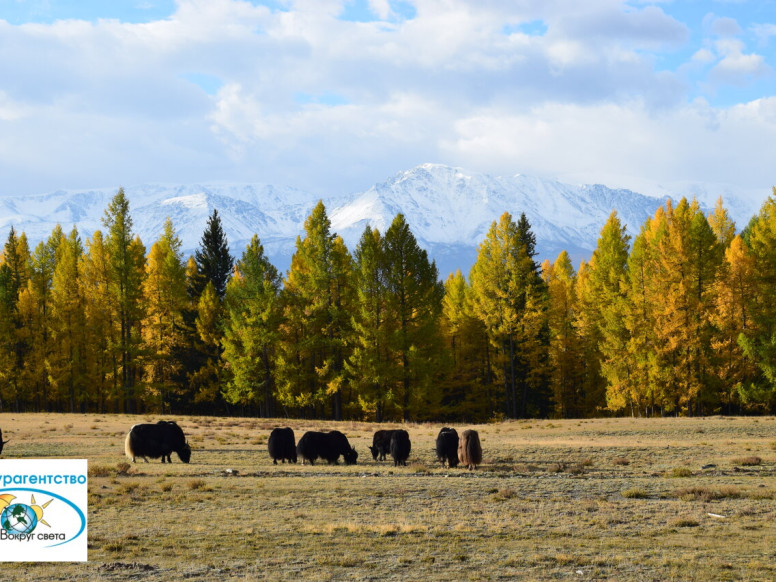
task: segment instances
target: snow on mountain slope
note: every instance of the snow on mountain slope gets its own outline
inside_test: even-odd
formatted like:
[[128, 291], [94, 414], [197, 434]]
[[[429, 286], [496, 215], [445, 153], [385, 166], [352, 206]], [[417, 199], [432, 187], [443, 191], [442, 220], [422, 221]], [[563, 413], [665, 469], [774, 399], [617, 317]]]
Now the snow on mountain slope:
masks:
[[[476, 257], [477, 248], [492, 223], [508, 210], [516, 221], [522, 211], [527, 215], [537, 239], [538, 258], [553, 260], [561, 250], [567, 250], [576, 261], [591, 256], [601, 229], [612, 210], [616, 210], [632, 236], [665, 199], [599, 185], [575, 186], [523, 175], [504, 177], [467, 173], [460, 169], [436, 164], [425, 164], [399, 173], [364, 192], [324, 200], [334, 231], [340, 234], [353, 251], [367, 223], [385, 233], [397, 213], [403, 213], [418, 241], [437, 262], [442, 277], [459, 267], [466, 274]], [[197, 248], [212, 209], [217, 208], [233, 255], [239, 257], [253, 234], [258, 234], [268, 256], [282, 271], [288, 268], [297, 236], [303, 234], [303, 223], [319, 199], [312, 194], [293, 188], [256, 184], [206, 184], [172, 185], [154, 184], [125, 188], [136, 233], [149, 248], [160, 235], [165, 219], [170, 216], [187, 254]], [[102, 220], [116, 189], [98, 189], [86, 191], [59, 191], [43, 195], [0, 200], [0, 233], [7, 233], [11, 225], [26, 233], [32, 245], [47, 238], [57, 223], [67, 232], [75, 225], [84, 239], [103, 227]]]

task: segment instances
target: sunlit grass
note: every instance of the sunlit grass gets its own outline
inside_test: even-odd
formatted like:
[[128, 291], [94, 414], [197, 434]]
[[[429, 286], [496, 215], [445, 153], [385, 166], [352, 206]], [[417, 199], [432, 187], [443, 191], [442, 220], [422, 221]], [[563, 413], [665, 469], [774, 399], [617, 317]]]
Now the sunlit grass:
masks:
[[[483, 446], [484, 463], [476, 472], [441, 467], [432, 451], [440, 424], [408, 424], [413, 449], [407, 468], [373, 462], [366, 448], [377, 425], [360, 422], [301, 421], [205, 417], [177, 417], [193, 448], [191, 464], [182, 464], [173, 453], [173, 464], [130, 462], [123, 456], [123, 438], [132, 423], [161, 419], [157, 416], [0, 414], [4, 438], [10, 439], [2, 458], [76, 457], [89, 459], [89, 564], [3, 564], [3, 580], [211, 580], [314, 580], [331, 579], [432, 580], [545, 579], [775, 579], [771, 548], [776, 544], [774, 419], [628, 419], [517, 421], [458, 427], [478, 429]], [[274, 426], [292, 426], [298, 439], [306, 430], [340, 428], [360, 453], [357, 466], [271, 464], [265, 440]]]

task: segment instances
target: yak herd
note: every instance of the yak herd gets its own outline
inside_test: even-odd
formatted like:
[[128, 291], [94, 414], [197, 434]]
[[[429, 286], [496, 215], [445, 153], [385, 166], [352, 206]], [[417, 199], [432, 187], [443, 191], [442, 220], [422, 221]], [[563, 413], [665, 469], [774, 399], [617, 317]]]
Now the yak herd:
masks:
[[[312, 465], [321, 458], [330, 464], [338, 464], [340, 455], [348, 466], [357, 463], [358, 453], [342, 432], [335, 430], [327, 432], [307, 431], [296, 443], [294, 431], [290, 428], [273, 428], [268, 440], [268, 451], [275, 465], [279, 461], [296, 463], [300, 456], [304, 465], [307, 461]], [[125, 455], [134, 462], [138, 456], [148, 462], [148, 458], [161, 458], [163, 462], [171, 462], [170, 453], [175, 452], [184, 463], [188, 463], [191, 456], [191, 449], [181, 428], [174, 421], [160, 421], [155, 424], [135, 424], [125, 438]], [[474, 430], [464, 430], [460, 436], [454, 428], [443, 427], [436, 438], [435, 451], [438, 461], [451, 468], [460, 464], [470, 470], [476, 469], [482, 461], [482, 451], [478, 433]], [[406, 466], [411, 450], [411, 443], [408, 432], [403, 429], [375, 431], [372, 444], [369, 448], [375, 461], [385, 460], [389, 454], [395, 466]]]
[[[296, 463], [300, 456], [304, 465], [308, 461], [312, 466], [319, 457], [331, 464], [338, 464], [339, 456], [343, 457], [345, 464], [356, 464], [358, 454], [348, 441], [344, 434], [336, 430], [328, 432], [307, 431], [296, 444], [293, 430], [287, 427], [273, 429], [268, 439], [268, 451], [275, 465], [279, 461]], [[454, 428], [443, 427], [437, 436], [435, 450], [438, 461], [449, 467], [455, 467], [460, 463], [471, 471], [482, 463], [482, 451], [478, 433], [474, 430], [466, 430], [459, 436]], [[406, 466], [411, 450], [411, 442], [408, 432], [402, 428], [394, 430], [379, 430], [374, 433], [372, 445], [369, 449], [375, 461], [383, 461], [390, 455], [395, 466]]]

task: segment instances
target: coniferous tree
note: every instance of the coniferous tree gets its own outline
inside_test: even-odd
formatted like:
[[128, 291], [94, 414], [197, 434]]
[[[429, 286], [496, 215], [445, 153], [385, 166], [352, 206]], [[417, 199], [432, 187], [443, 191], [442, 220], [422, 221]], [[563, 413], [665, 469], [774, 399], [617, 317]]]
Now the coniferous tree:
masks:
[[408, 421], [423, 408], [433, 413], [439, 405], [440, 395], [433, 391], [434, 384], [433, 379], [443, 352], [439, 324], [444, 287], [438, 279], [438, 271], [434, 262], [429, 262], [427, 252], [420, 248], [403, 215], [398, 213], [387, 230], [384, 241], [386, 262], [388, 266], [386, 276], [388, 317], [396, 322], [396, 327], [389, 339], [389, 356], [397, 365], [395, 381], [398, 399], [404, 420]]
[[25, 360], [25, 381], [29, 383], [34, 396], [35, 410], [52, 409], [49, 405], [49, 381], [46, 363], [52, 352], [51, 339], [51, 295], [53, 283], [53, 276], [57, 262], [57, 254], [60, 243], [65, 238], [60, 225], [56, 225], [48, 239], [38, 244], [32, 256], [32, 273], [22, 307], [20, 302], [20, 315], [24, 320], [29, 338], [30, 350]]
[[351, 285], [352, 259], [341, 238], [331, 232], [331, 225], [323, 204], [319, 202], [305, 221], [305, 238], [298, 237], [290, 269], [284, 285], [284, 301], [285, 322], [282, 328], [282, 355], [279, 361], [279, 398], [285, 405], [305, 407], [330, 404], [332, 418], [341, 419], [343, 412], [343, 391], [345, 379], [346, 340], [349, 336], [352, 304], [352, 289]]
[[189, 375], [189, 379], [194, 396], [195, 403], [209, 405], [211, 411], [219, 398], [221, 379], [221, 370], [220, 361], [222, 350], [221, 342], [223, 335], [223, 306], [219, 298], [212, 281], [208, 281], [197, 303], [195, 326], [197, 333], [197, 351], [202, 355], [202, 362], [195, 372]]
[[715, 355], [713, 362], [713, 370], [720, 395], [721, 411], [728, 415], [739, 411], [738, 406], [742, 403], [762, 404], [758, 389], [750, 390], [757, 376], [757, 369], [752, 360], [745, 355], [738, 338], [752, 336], [755, 331], [753, 316], [757, 300], [756, 269], [754, 258], [740, 236], [734, 236], [725, 252], [725, 259], [715, 282], [713, 291], [714, 305], [710, 315], [710, 322], [716, 331], [711, 342], [711, 348]]
[[576, 329], [578, 304], [576, 294], [576, 279], [569, 255], [563, 250], [552, 265], [547, 261], [543, 264], [542, 273], [548, 290], [549, 302], [547, 313], [550, 334], [549, 357], [551, 372], [550, 378], [556, 415], [565, 418], [582, 416], [585, 402], [582, 380], [581, 351], [581, 343]]
[[185, 272], [181, 250], [181, 242], [173, 227], [172, 221], [168, 218], [165, 222], [162, 236], [152, 247], [147, 260], [146, 277], [143, 284], [145, 311], [142, 329], [145, 358], [145, 378], [150, 398], [146, 398], [147, 403], [154, 402], [162, 413], [169, 412], [181, 397], [183, 389], [180, 361], [185, 342], [185, 323], [184, 314], [188, 301]]
[[525, 417], [532, 407], [535, 414], [546, 414], [549, 403], [545, 393], [546, 383], [546, 325], [544, 313], [546, 306], [545, 286], [538, 273], [538, 267], [533, 260], [535, 238], [527, 221], [522, 215], [518, 226], [509, 213], [504, 213], [498, 223], [494, 221], [479, 249], [477, 259], [470, 274], [474, 300], [474, 310], [483, 322], [498, 357], [494, 357], [494, 371], [503, 381], [505, 410], [509, 417]]
[[117, 411], [121, 403], [121, 393], [119, 365], [119, 331], [115, 298], [113, 294], [112, 272], [107, 248], [102, 232], [97, 229], [86, 243], [86, 252], [82, 259], [83, 264], [81, 284], [86, 302], [85, 309], [86, 325], [89, 336], [87, 359], [88, 372], [93, 389], [95, 409], [103, 414], [109, 410]]
[[357, 394], [358, 405], [362, 414], [379, 422], [383, 421], [397, 410], [396, 392], [389, 381], [392, 362], [389, 357], [389, 340], [396, 322], [388, 317], [387, 265], [383, 238], [378, 230], [367, 225], [354, 252], [354, 267], [353, 271], [355, 292], [354, 311], [351, 322], [352, 334], [349, 340], [351, 352], [345, 366]]
[[588, 392], [595, 407], [603, 407], [607, 401], [607, 381], [611, 388], [608, 395], [609, 405], [614, 409], [621, 409], [626, 403], [628, 386], [633, 364], [626, 356], [630, 335], [626, 325], [626, 317], [631, 310], [628, 273], [629, 237], [616, 212], [612, 212], [602, 230], [589, 264], [580, 269], [578, 278], [580, 309], [577, 321], [579, 328], [584, 330], [583, 335], [587, 347], [585, 360], [589, 370], [588, 380], [591, 387]]
[[31, 272], [30, 254], [25, 234], [18, 235], [12, 226], [0, 257], [0, 299], [4, 303], [1, 315], [5, 318], [3, 337], [0, 341], [0, 364], [5, 368], [0, 375], [0, 409], [4, 401], [12, 403], [15, 410], [21, 410], [28, 392], [24, 380], [24, 370], [26, 355], [30, 349], [29, 339], [20, 316], [18, 306], [20, 292], [26, 288]]
[[119, 331], [118, 354], [120, 382], [124, 412], [138, 412], [135, 390], [138, 378], [138, 365], [137, 360], [141, 346], [140, 332], [139, 327], [143, 317], [142, 286], [144, 275], [145, 249], [139, 238], [133, 238], [132, 227], [132, 219], [129, 212], [129, 202], [125, 195], [123, 188], [120, 188], [106, 210], [103, 222], [108, 231], [107, 244], [111, 276], [111, 289], [116, 320]]
[[232, 404], [246, 405], [257, 404], [261, 416], [270, 416], [274, 415], [274, 354], [279, 335], [280, 315], [279, 296], [281, 284], [281, 278], [277, 270], [267, 258], [257, 236], [254, 235], [236, 266], [235, 273], [227, 285], [225, 305], [227, 313], [223, 341], [223, 358], [229, 369], [229, 378], [223, 391], [225, 399]]
[[742, 395], [747, 403], [761, 405], [772, 411], [776, 409], [776, 187], [773, 193], [765, 202], [758, 213], [752, 220], [743, 236], [751, 253], [754, 265], [754, 284], [755, 292], [752, 297], [751, 326], [738, 337], [745, 354], [759, 368], [760, 376], [742, 390]]
[[51, 333], [53, 348], [48, 364], [49, 382], [54, 392], [70, 412], [83, 411], [89, 399], [87, 372], [87, 336], [85, 299], [81, 285], [81, 257], [83, 253], [83, 245], [77, 231], [74, 227], [69, 236], [64, 237], [58, 246], [56, 266], [53, 275], [51, 294]]
[[445, 376], [442, 410], [443, 416], [471, 420], [486, 420], [492, 418], [498, 409], [496, 396], [493, 389], [493, 383], [490, 377], [490, 347], [486, 329], [482, 322], [473, 312], [472, 291], [461, 271], [449, 276], [445, 283], [441, 324], [442, 334], [450, 356], [450, 365]]
[[199, 297], [208, 281], [213, 283], [217, 295], [221, 301], [225, 294], [228, 280], [231, 275], [234, 261], [230, 253], [227, 241], [217, 209], [214, 209], [208, 220], [207, 225], [200, 242], [200, 248], [196, 250], [194, 255], [197, 266], [198, 277], [194, 283], [194, 296]]

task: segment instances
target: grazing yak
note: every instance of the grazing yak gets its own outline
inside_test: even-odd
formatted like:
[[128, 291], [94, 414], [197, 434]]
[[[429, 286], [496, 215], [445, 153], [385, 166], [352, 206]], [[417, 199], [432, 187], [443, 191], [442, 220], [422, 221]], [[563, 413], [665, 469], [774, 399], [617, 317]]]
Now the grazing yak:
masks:
[[394, 461], [394, 466], [402, 465], [406, 466], [406, 462], [411, 450], [411, 442], [407, 431], [402, 429], [392, 431], [390, 446], [390, 453]]
[[298, 456], [302, 458], [304, 465], [307, 460], [312, 466], [319, 457], [325, 460], [330, 464], [338, 464], [338, 459], [342, 454], [346, 465], [356, 464], [358, 455], [355, 448], [351, 447], [345, 435], [339, 431], [335, 431], [327, 432], [309, 431], [304, 434], [299, 441], [296, 448]]
[[462, 434], [459, 442], [458, 455], [460, 462], [470, 470], [476, 469], [478, 465], [482, 463], [482, 452], [478, 432], [474, 430], [465, 430]]
[[439, 461], [444, 465], [446, 460], [450, 468], [457, 466], [459, 461], [458, 456], [459, 436], [455, 428], [443, 427], [438, 434], [436, 441], [436, 454]]
[[162, 458], [162, 463], [171, 462], [171, 452], [176, 452], [182, 462], [188, 463], [191, 455], [191, 449], [181, 428], [173, 421], [160, 421], [155, 424], [136, 424], [130, 430], [125, 441], [125, 454], [134, 463], [136, 457], [142, 457], [147, 463], [149, 458]]
[[381, 461], [386, 460], [386, 456], [390, 451], [391, 438], [395, 430], [377, 430], [373, 436], [373, 445], [369, 447], [370, 450], [375, 461]]
[[4, 446], [8, 441], [3, 441], [2, 436], [2, 432], [0, 429], [0, 453], [1, 455]]
[[297, 463], [296, 443], [294, 431], [289, 427], [285, 428], [274, 428], [271, 433], [268, 440], [268, 448], [270, 456], [273, 460], [273, 464], [277, 464], [277, 460], [281, 460], [284, 464], [287, 459], [289, 463]]

